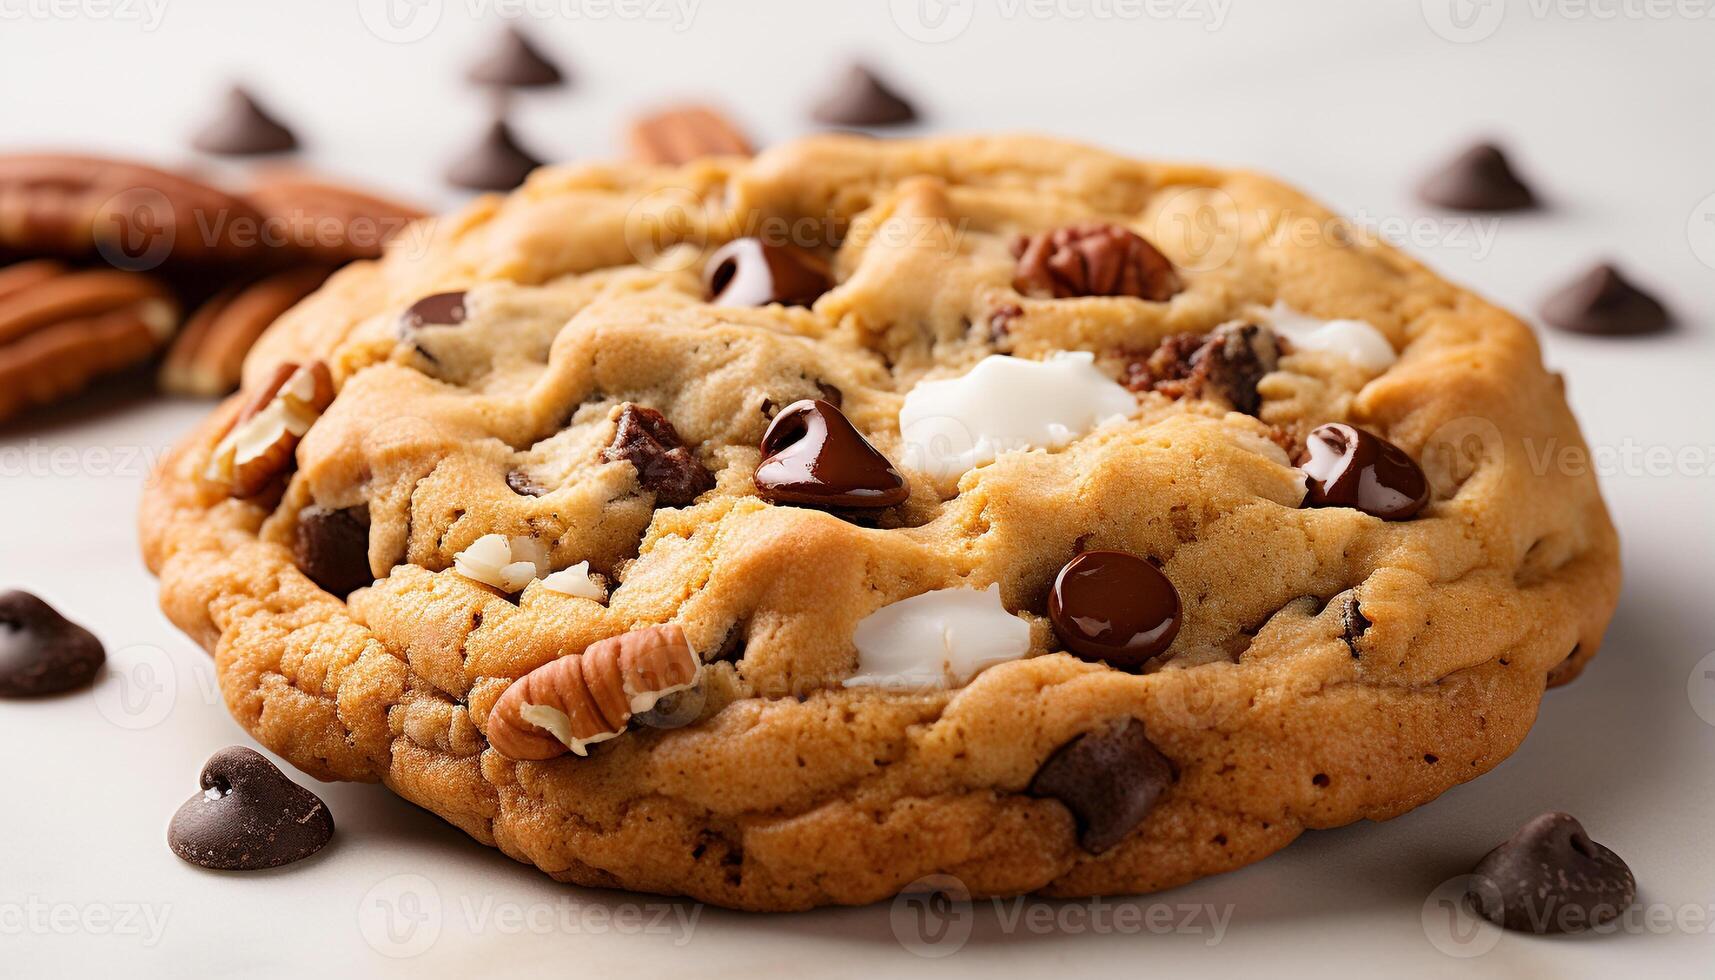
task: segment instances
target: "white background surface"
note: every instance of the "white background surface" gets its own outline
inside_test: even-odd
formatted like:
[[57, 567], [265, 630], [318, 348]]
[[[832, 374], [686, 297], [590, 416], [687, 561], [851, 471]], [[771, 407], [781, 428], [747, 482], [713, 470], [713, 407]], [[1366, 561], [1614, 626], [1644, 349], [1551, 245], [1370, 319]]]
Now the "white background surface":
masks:
[[[1610, 0], [1465, 3], [1455, 23], [1443, 1], [1174, 0], [948, 3], [940, 29], [917, 17], [918, 3], [705, 0], [688, 8], [542, 0], [535, 32], [578, 73], [572, 90], [523, 98], [520, 130], [546, 156], [584, 159], [612, 154], [627, 110], [689, 93], [726, 102], [765, 143], [801, 133], [815, 89], [848, 54], [867, 54], [922, 104], [926, 130], [1028, 129], [1064, 134], [1142, 154], [1253, 166], [1278, 173], [1365, 221], [1413, 234], [1406, 246], [1448, 275], [1520, 311], [1585, 262], [1612, 255], [1673, 305], [1680, 330], [1644, 341], [1544, 336], [1546, 359], [1565, 374], [1624, 538], [1626, 591], [1601, 656], [1576, 685], [1551, 693], [1525, 746], [1494, 773], [1394, 822], [1312, 834], [1255, 867], [1121, 906], [1212, 906], [1231, 916], [1224, 932], [1152, 932], [1083, 902], [976, 907], [970, 939], [924, 959], [905, 948], [888, 905], [765, 918], [681, 905], [650, 929], [661, 900], [559, 887], [373, 786], [317, 785], [338, 819], [337, 841], [309, 863], [251, 877], [198, 871], [170, 855], [163, 829], [214, 748], [250, 740], [224, 713], [205, 656], [164, 621], [136, 552], [133, 515], [146, 464], [207, 409], [118, 391], [0, 430], [0, 586], [28, 586], [95, 630], [110, 648], [111, 669], [93, 692], [0, 707], [0, 973], [7, 976], [384, 975], [753, 976], [1304, 975], [1709, 975], [1715, 968], [1714, 728], [1715, 681], [1693, 667], [1714, 649], [1715, 450], [1710, 401], [1715, 256], [1715, 24], [1707, 4]], [[229, 77], [243, 76], [301, 132], [313, 163], [434, 204], [453, 204], [436, 175], [477, 129], [485, 106], [459, 76], [492, 33], [500, 0], [432, 0], [390, 38], [365, 28], [366, 2], [137, 1], [0, 0], [0, 148], [82, 146], [184, 164], [184, 139]], [[1440, 941], [1432, 893], [1525, 819], [1551, 807], [1569, 810], [1632, 863], [1652, 918], [1613, 936], [1549, 939], [1482, 933], [1463, 944]], [[1414, 176], [1471, 135], [1501, 134], [1552, 205], [1540, 215], [1473, 220], [1430, 215], [1409, 197]], [[1051, 911], [1067, 928], [1029, 927]], [[950, 41], [922, 40], [964, 24]]]

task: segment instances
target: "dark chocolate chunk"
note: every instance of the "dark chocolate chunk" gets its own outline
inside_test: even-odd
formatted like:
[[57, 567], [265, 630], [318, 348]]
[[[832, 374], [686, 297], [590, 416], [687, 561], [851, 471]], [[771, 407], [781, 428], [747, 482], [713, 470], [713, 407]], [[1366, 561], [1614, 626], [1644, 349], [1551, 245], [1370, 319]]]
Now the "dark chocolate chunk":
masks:
[[1088, 551], [1072, 559], [1060, 571], [1050, 592], [1048, 610], [1051, 625], [1067, 649], [1082, 659], [1107, 663], [1120, 668], [1137, 669], [1169, 648], [1181, 627], [1182, 613], [1180, 597], [1170, 580], [1148, 560], [1120, 551]]
[[1363, 429], [1341, 423], [1329, 423], [1314, 429], [1306, 440], [1308, 458], [1301, 467], [1307, 478], [1306, 507], [1350, 507], [1389, 521], [1407, 520], [1419, 513], [1430, 500], [1430, 486], [1418, 464], [1399, 447]]
[[510, 127], [504, 119], [496, 119], [491, 122], [480, 140], [448, 168], [445, 178], [454, 186], [476, 190], [499, 191], [511, 190], [521, 185], [532, 171], [543, 163], [520, 146]]
[[228, 93], [220, 113], [200, 130], [192, 139], [193, 146], [202, 152], [218, 155], [255, 155], [287, 152], [298, 148], [295, 134], [260, 105], [251, 93], [241, 87], [233, 87]]
[[23, 698], [55, 694], [87, 685], [92, 681], [105, 661], [105, 651], [100, 641], [89, 631], [67, 620], [53, 607], [35, 595], [20, 590], [0, 594], [0, 697]]
[[509, 24], [486, 56], [471, 66], [467, 74], [469, 81], [479, 84], [518, 88], [542, 87], [559, 85], [565, 80], [561, 69], [544, 55], [537, 46], [514, 25]]
[[1203, 398], [1219, 401], [1242, 413], [1256, 416], [1263, 402], [1257, 385], [1278, 366], [1280, 343], [1270, 328], [1249, 322], [1233, 322], [1220, 326], [1206, 336], [1188, 333], [1169, 336], [1145, 360], [1135, 361], [1127, 367], [1125, 383], [1134, 390], [1153, 390], [1174, 398]]
[[793, 245], [768, 243], [756, 238], [741, 238], [727, 243], [710, 257], [705, 268], [705, 286], [710, 303], [723, 306], [759, 306], [771, 303], [809, 306], [834, 284], [828, 263], [812, 252]]
[[329, 842], [334, 832], [334, 821], [324, 802], [315, 794], [293, 782], [261, 754], [244, 746], [230, 746], [212, 755], [201, 772], [200, 783], [204, 791], [189, 798], [173, 816], [168, 829], [168, 844], [176, 855], [189, 863], [216, 870], [258, 870], [286, 865], [314, 854]]
[[1600, 264], [1554, 292], [1543, 302], [1540, 312], [1545, 321], [1558, 328], [1578, 333], [1617, 336], [1651, 333], [1663, 330], [1669, 325], [1669, 313], [1661, 302], [1632, 283], [1612, 264]]
[[836, 126], [885, 126], [912, 123], [918, 118], [914, 106], [863, 65], [850, 65], [841, 75], [834, 86], [812, 108], [812, 117], [819, 122]]
[[520, 470], [512, 470], [507, 473], [506, 480], [508, 487], [515, 493], [521, 496], [538, 497], [545, 496], [551, 492], [550, 488], [538, 482], [530, 475]]
[[1591, 840], [1577, 819], [1565, 813], [1550, 812], [1532, 819], [1510, 838], [1485, 856], [1473, 871], [1465, 900], [1477, 914], [1509, 930], [1543, 934], [1579, 932], [1614, 920], [1636, 901], [1636, 884], [1632, 871], [1613, 851]]
[[417, 300], [400, 316], [400, 329], [403, 334], [429, 326], [450, 326], [462, 324], [466, 318], [465, 291], [456, 291], [429, 295]]
[[601, 453], [604, 462], [628, 462], [636, 468], [640, 486], [655, 494], [657, 506], [687, 506], [716, 483], [713, 476], [683, 442], [672, 424], [658, 411], [632, 403], [626, 403], [621, 407], [613, 440]]
[[836, 406], [827, 401], [806, 399], [789, 405], [778, 413], [763, 437], [761, 447], [763, 457], [754, 474], [759, 495], [771, 502], [825, 508], [878, 508], [898, 505], [910, 496], [906, 480], [884, 455], [875, 449]]
[[1473, 145], [1448, 161], [1422, 181], [1418, 189], [1419, 198], [1430, 204], [1451, 209], [1473, 211], [1506, 211], [1533, 208], [1537, 202], [1533, 192], [1514, 171], [1502, 150], [1494, 144], [1485, 142]]
[[370, 516], [366, 505], [341, 509], [331, 509], [312, 505], [300, 511], [294, 541], [294, 559], [298, 568], [317, 585], [331, 594], [344, 598], [357, 589], [373, 584], [374, 580], [368, 557]]
[[1135, 718], [1125, 718], [1075, 737], [1054, 751], [1037, 771], [1027, 790], [1033, 796], [1058, 800], [1070, 810], [1077, 824], [1080, 844], [1088, 853], [1101, 853], [1114, 847], [1142, 822], [1162, 794], [1176, 779], [1172, 763], [1147, 739], [1143, 724]]
[[1038, 297], [1129, 296], [1159, 302], [1168, 300], [1183, 287], [1170, 261], [1149, 242], [1132, 231], [1110, 224], [1085, 224], [1019, 238], [1012, 249], [1017, 260], [1012, 287], [1021, 294]]

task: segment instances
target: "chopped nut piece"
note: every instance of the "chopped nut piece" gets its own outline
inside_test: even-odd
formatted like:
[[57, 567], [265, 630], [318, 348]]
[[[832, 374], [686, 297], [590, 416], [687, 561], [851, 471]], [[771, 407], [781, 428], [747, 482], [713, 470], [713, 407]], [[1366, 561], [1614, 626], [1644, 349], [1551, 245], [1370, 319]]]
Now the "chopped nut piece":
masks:
[[504, 757], [520, 760], [545, 760], [570, 752], [585, 756], [589, 745], [622, 735], [633, 716], [653, 709], [664, 697], [694, 687], [700, 675], [701, 662], [678, 625], [662, 625], [635, 630], [591, 645], [583, 651], [540, 666], [511, 684], [489, 714], [486, 733], [491, 746]]
[[279, 365], [269, 384], [257, 392], [213, 452], [205, 472], [206, 479], [226, 485], [232, 496], [242, 498], [256, 496], [292, 468], [294, 451], [303, 436], [334, 400], [332, 377], [325, 364], [317, 361], [302, 366], [289, 362]]
[[481, 537], [455, 556], [454, 570], [468, 579], [489, 585], [508, 593], [518, 593], [540, 576], [547, 563], [546, 549], [534, 539], [526, 536], [507, 537], [499, 534], [489, 534]]
[[1122, 227], [1103, 223], [1068, 227], [1020, 238], [1013, 248], [1017, 263], [1012, 286], [1020, 293], [1032, 296], [1060, 298], [1091, 296], [1130, 296], [1158, 302], [1166, 301], [1183, 287], [1170, 261], [1144, 238]]

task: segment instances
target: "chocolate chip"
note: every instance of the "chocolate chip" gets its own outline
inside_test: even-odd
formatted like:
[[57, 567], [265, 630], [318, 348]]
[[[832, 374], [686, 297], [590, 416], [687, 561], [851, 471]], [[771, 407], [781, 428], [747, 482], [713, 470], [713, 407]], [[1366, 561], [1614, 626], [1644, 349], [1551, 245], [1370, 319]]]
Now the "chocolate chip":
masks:
[[1578, 820], [1565, 813], [1551, 812], [1532, 819], [1510, 838], [1485, 856], [1474, 869], [1466, 900], [1475, 912], [1505, 929], [1540, 934], [1578, 932], [1614, 920], [1636, 899], [1636, 884], [1632, 871], [1613, 851], [1591, 840]]
[[812, 117], [822, 123], [838, 126], [885, 126], [911, 123], [918, 118], [913, 105], [880, 79], [874, 72], [862, 65], [850, 65], [838, 79], [834, 87], [812, 107]]
[[1419, 198], [1430, 204], [1451, 209], [1473, 211], [1505, 211], [1533, 208], [1537, 202], [1533, 192], [1514, 171], [1502, 150], [1492, 143], [1479, 143], [1464, 150], [1422, 181], [1418, 189]]
[[705, 268], [705, 286], [710, 303], [721, 306], [759, 306], [771, 303], [809, 306], [833, 285], [829, 265], [813, 252], [788, 244], [771, 244], [756, 238], [741, 238], [727, 243], [710, 257]]
[[201, 772], [200, 783], [204, 791], [189, 798], [173, 816], [168, 829], [168, 844], [179, 858], [201, 867], [219, 870], [258, 870], [286, 865], [314, 854], [329, 842], [334, 832], [334, 821], [324, 802], [315, 794], [293, 782], [261, 754], [244, 746], [230, 746], [212, 755]]
[[192, 139], [193, 146], [202, 152], [219, 155], [254, 155], [287, 152], [297, 148], [298, 143], [293, 132], [264, 109], [248, 91], [241, 87], [233, 87], [229, 92], [220, 114], [203, 127]]
[[1599, 264], [1552, 294], [1543, 302], [1540, 312], [1545, 321], [1558, 328], [1578, 333], [1617, 336], [1651, 333], [1663, 330], [1669, 325], [1669, 315], [1663, 304], [1628, 280], [1612, 264]]
[[294, 559], [298, 568], [317, 585], [331, 594], [344, 598], [357, 589], [374, 583], [368, 556], [370, 518], [367, 505], [335, 510], [318, 506], [305, 507], [299, 514], [294, 540]]
[[1034, 776], [1028, 788], [1029, 795], [1058, 800], [1070, 810], [1078, 826], [1080, 846], [1092, 854], [1107, 851], [1124, 839], [1145, 818], [1163, 792], [1176, 779], [1171, 762], [1147, 739], [1143, 724], [1135, 718], [1127, 718], [1076, 736], [1051, 754]]
[[0, 594], [0, 697], [21, 698], [55, 694], [87, 685], [95, 676], [105, 661], [104, 648], [98, 639], [87, 630], [67, 620], [53, 607], [35, 595], [20, 590]]
[[1351, 507], [1384, 520], [1397, 521], [1412, 518], [1426, 506], [1430, 497], [1430, 487], [1421, 469], [1409, 455], [1391, 443], [1363, 429], [1341, 423], [1329, 423], [1314, 429], [1306, 440], [1308, 458], [1301, 467], [1307, 478], [1306, 507]]
[[1168, 300], [1183, 287], [1169, 260], [1148, 241], [1126, 229], [1110, 224], [1090, 224], [1073, 226], [1018, 239], [1012, 249], [1017, 260], [1012, 287], [1020, 293], [1031, 296], [1059, 298], [1090, 296], [1129, 296], [1159, 302]]
[[508, 487], [516, 494], [521, 496], [538, 497], [544, 496], [551, 492], [550, 488], [538, 482], [528, 474], [520, 470], [512, 470], [507, 473], [506, 480]]
[[1081, 658], [1128, 669], [1136, 669], [1168, 649], [1181, 627], [1182, 613], [1180, 598], [1171, 581], [1148, 560], [1120, 551], [1088, 551], [1072, 559], [1060, 570], [1049, 595], [1048, 611], [1051, 624], [1066, 648]]
[[1280, 342], [1268, 327], [1246, 322], [1234, 322], [1218, 327], [1208, 335], [1180, 334], [1167, 337], [1146, 360], [1134, 362], [1126, 369], [1126, 385], [1134, 390], [1153, 390], [1174, 398], [1203, 398], [1221, 402], [1236, 410], [1256, 417], [1263, 402], [1257, 386], [1263, 378], [1277, 368], [1280, 352]]
[[910, 496], [906, 480], [884, 455], [875, 449], [836, 406], [827, 401], [806, 399], [789, 405], [777, 415], [760, 442], [763, 457], [754, 474], [759, 495], [770, 502], [825, 508], [878, 508], [898, 505]]
[[613, 440], [602, 452], [603, 462], [629, 462], [636, 468], [640, 486], [655, 494], [657, 506], [686, 506], [715, 485], [714, 478], [684, 443], [670, 422], [659, 411], [627, 402], [621, 407]]
[[411, 332], [429, 326], [450, 326], [463, 324], [467, 314], [464, 290], [428, 295], [416, 301], [400, 317], [399, 325], [401, 333], [407, 335]]
[[466, 76], [472, 83], [517, 88], [541, 87], [559, 85], [564, 79], [561, 70], [538, 49], [516, 26], [508, 25], [487, 55], [471, 66]]
[[522, 184], [531, 171], [541, 165], [540, 161], [519, 145], [510, 127], [503, 118], [491, 122], [480, 140], [448, 168], [445, 178], [454, 186], [476, 190], [502, 191], [511, 190]]

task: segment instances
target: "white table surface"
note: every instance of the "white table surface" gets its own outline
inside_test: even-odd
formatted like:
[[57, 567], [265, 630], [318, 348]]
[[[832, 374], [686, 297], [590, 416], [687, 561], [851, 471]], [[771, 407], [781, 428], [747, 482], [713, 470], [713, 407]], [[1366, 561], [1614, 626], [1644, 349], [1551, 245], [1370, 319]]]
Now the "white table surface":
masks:
[[[1576, 685], [1551, 693], [1526, 744], [1494, 773], [1396, 821], [1310, 834], [1264, 863], [1161, 895], [1112, 903], [978, 904], [947, 919], [954, 940], [915, 954], [915, 908], [876, 907], [761, 917], [557, 885], [372, 785], [316, 785], [339, 821], [335, 844], [305, 864], [251, 877], [204, 872], [178, 861], [164, 845], [164, 826], [214, 748], [250, 741], [221, 707], [206, 657], [163, 619], [137, 554], [133, 513], [147, 465], [207, 409], [122, 389], [0, 429], [0, 585], [34, 589], [103, 637], [112, 667], [94, 690], [38, 703], [0, 702], [0, 973], [9, 976], [477, 976], [484, 975], [794, 977], [1106, 975], [1440, 975], [1451, 968], [1498, 976], [1709, 975], [1715, 967], [1715, 849], [1708, 844], [1715, 789], [1715, 682], [1697, 665], [1715, 649], [1715, 429], [1710, 404], [1715, 288], [1715, 24], [1707, 2], [1416, 0], [1062, 0], [801, 2], [742, 0], [419, 0], [388, 28], [380, 1], [268, 3], [159, 0], [0, 0], [0, 147], [81, 146], [185, 164], [184, 139], [229, 77], [243, 76], [303, 134], [312, 163], [435, 204], [455, 203], [436, 176], [480, 124], [485, 105], [459, 78], [505, 8], [540, 14], [535, 33], [576, 68], [574, 89], [522, 99], [518, 124], [542, 153], [564, 158], [612, 155], [628, 110], [686, 94], [722, 99], [766, 142], [804, 131], [803, 106], [845, 56], [867, 54], [922, 103], [928, 130], [1028, 129], [1063, 134], [1143, 154], [1255, 166], [1294, 180], [1350, 214], [1409, 236], [1406, 245], [1451, 277], [1527, 313], [1547, 288], [1596, 257], [1613, 256], [1673, 305], [1682, 326], [1664, 338], [1613, 341], [1545, 333], [1545, 357], [1566, 376], [1624, 538], [1626, 590], [1601, 656]], [[1488, 932], [1449, 938], [1433, 894], [1527, 816], [1566, 808], [1633, 865], [1649, 915], [1612, 936], [1546, 939]], [[1474, 220], [1433, 216], [1410, 199], [1412, 178], [1470, 136], [1499, 133], [1553, 205], [1540, 215]], [[1183, 929], [1138, 914], [1163, 902]]]

